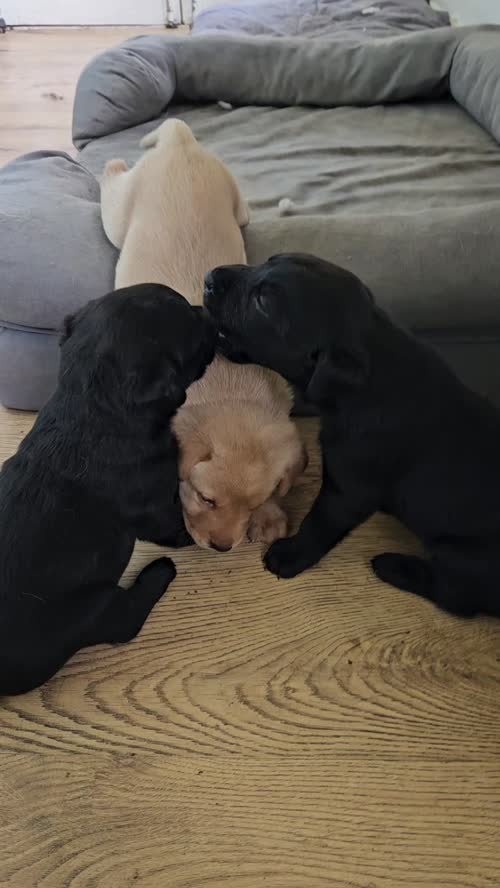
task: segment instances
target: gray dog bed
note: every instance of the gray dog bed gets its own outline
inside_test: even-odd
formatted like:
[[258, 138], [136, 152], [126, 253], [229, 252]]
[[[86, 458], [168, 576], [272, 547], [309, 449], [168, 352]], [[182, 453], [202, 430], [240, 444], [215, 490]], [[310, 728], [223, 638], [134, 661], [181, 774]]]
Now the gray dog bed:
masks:
[[0, 399], [4, 405], [21, 409], [38, 409], [53, 391], [59, 362], [58, 348], [59, 332], [64, 316], [76, 310], [91, 299], [112, 289], [116, 252], [105, 237], [100, 220], [100, 185], [91, 173], [64, 153], [37, 152], [18, 158], [0, 171]]
[[[64, 155], [33, 154], [14, 162], [0, 173], [1, 275], [0, 399], [8, 406], [37, 409], [53, 389], [57, 364], [57, 331], [66, 313], [111, 288], [116, 255], [103, 235], [99, 216], [97, 179], [106, 160], [119, 155], [132, 163], [140, 154], [139, 139], [169, 114], [186, 119], [199, 139], [229, 164], [250, 204], [252, 221], [245, 235], [251, 263], [283, 250], [311, 251], [351, 268], [364, 279], [391, 314], [437, 347], [469, 384], [500, 402], [500, 249], [500, 28], [452, 29], [421, 0], [387, 1], [372, 4], [385, 14], [362, 14], [368, 4], [353, 0], [298, 0], [294, 3], [243, 4], [203, 13], [194, 29], [207, 32], [185, 38], [139, 37], [97, 57], [81, 75], [74, 104], [74, 142], [80, 150], [79, 164]], [[255, 15], [245, 34], [245, 8], [259, 9], [259, 32], [255, 32]], [[291, 214], [281, 219], [277, 204], [287, 197]], [[276, 13], [281, 11], [281, 37], [276, 36]], [[231, 102], [232, 110], [222, 110], [217, 101]]]

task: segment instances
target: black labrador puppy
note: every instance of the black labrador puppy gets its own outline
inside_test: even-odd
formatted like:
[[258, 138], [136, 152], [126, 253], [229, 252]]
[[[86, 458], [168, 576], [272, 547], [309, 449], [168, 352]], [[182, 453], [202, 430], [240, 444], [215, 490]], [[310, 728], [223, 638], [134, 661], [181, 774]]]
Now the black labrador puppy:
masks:
[[161, 285], [146, 284], [117, 291], [91, 303], [66, 322], [61, 351], [61, 364], [57, 390], [12, 458], [6, 462], [0, 474], [0, 695], [23, 693], [44, 683], [80, 648], [94, 644], [125, 642], [136, 636], [150, 612], [176, 574], [172, 560], [162, 557], [147, 566], [127, 591], [117, 584], [129, 561], [137, 538], [167, 545], [184, 542], [181, 505], [178, 498], [177, 447], [169, 425], [172, 416], [185, 399], [186, 388], [201, 375], [214, 356], [215, 328], [203, 309], [191, 307], [183, 297]]
[[259, 267], [226, 266], [214, 270], [206, 279], [205, 303], [219, 326], [221, 350], [233, 360], [256, 362], [272, 368], [298, 387], [320, 412], [322, 424], [323, 482], [318, 497], [296, 536], [273, 543], [264, 560], [268, 569], [280, 577], [293, 577], [317, 562], [346, 535], [378, 509], [396, 516], [422, 539], [429, 555], [428, 559], [393, 553], [380, 554], [372, 562], [377, 577], [401, 589], [420, 595], [453, 613], [470, 617], [479, 611], [500, 616], [500, 413], [490, 403], [465, 387], [434, 352], [394, 324], [375, 304], [371, 293], [357, 277], [345, 270], [311, 255], [277, 255]]

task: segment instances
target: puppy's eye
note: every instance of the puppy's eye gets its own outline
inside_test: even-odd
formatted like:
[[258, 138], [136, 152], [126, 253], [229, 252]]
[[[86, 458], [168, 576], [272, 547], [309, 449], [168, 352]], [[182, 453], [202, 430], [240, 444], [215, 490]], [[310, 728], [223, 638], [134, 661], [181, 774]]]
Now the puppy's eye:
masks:
[[206, 497], [203, 495], [198, 491], [197, 490], [197, 494], [201, 501], [210, 508], [214, 508], [216, 507], [216, 503], [213, 499]]

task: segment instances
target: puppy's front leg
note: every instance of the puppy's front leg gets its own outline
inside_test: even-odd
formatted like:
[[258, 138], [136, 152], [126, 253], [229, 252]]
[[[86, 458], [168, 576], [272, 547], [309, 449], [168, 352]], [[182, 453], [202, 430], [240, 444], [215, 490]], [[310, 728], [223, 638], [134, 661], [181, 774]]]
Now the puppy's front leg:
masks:
[[250, 542], [263, 542], [269, 544], [286, 536], [288, 522], [286, 514], [280, 505], [275, 499], [271, 497], [253, 512], [250, 518], [247, 535]]
[[165, 593], [176, 575], [175, 565], [170, 558], [162, 557], [151, 562], [139, 573], [131, 587], [126, 590], [118, 587], [111, 606], [94, 630], [95, 634], [90, 643], [109, 643], [113, 644], [127, 642], [135, 638], [141, 629], [154, 606]]
[[376, 511], [379, 499], [377, 492], [372, 489], [362, 489], [360, 485], [351, 481], [340, 487], [325, 473], [321, 489], [315, 502], [296, 535], [273, 543], [264, 559], [265, 567], [277, 576], [283, 578], [292, 578], [315, 564], [349, 533]]
[[0, 696], [23, 694], [45, 683], [60, 669], [69, 658], [82, 648], [103, 643], [123, 643], [129, 641], [138, 634], [152, 609], [166, 591], [176, 574], [174, 563], [168, 558], [160, 558], [145, 567], [127, 591], [115, 584], [96, 585], [68, 595], [56, 604], [36, 597], [23, 599], [9, 624], [2, 626], [0, 632]]
[[433, 602], [439, 607], [453, 614], [464, 617], [474, 617], [480, 610], [477, 591], [478, 587], [475, 577], [472, 582], [460, 572], [446, 569], [446, 565], [437, 566], [435, 562], [423, 559], [417, 556], [386, 552], [371, 559], [374, 572], [379, 579], [403, 591], [411, 593]]

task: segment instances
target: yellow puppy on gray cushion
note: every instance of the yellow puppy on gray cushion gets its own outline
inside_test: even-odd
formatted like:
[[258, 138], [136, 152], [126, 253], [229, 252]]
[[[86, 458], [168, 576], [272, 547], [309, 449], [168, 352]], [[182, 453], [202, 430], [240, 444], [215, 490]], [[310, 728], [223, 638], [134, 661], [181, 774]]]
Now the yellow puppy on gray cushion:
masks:
[[[247, 538], [269, 543], [287, 534], [287, 519], [279, 502], [306, 466], [307, 458], [301, 440], [289, 415], [292, 404], [291, 390], [283, 379], [271, 371], [251, 365], [234, 365], [218, 355], [202, 379], [189, 388], [185, 405], [178, 412], [172, 424], [180, 445], [180, 491], [186, 524], [194, 540], [201, 546], [226, 552]], [[107, 237], [121, 251], [114, 282], [117, 288], [145, 282], [168, 284], [195, 305], [202, 305], [205, 274], [218, 265], [246, 263], [241, 227], [248, 223], [248, 211], [235, 180], [223, 163], [198, 143], [187, 125], [180, 120], [170, 119], [143, 139], [140, 146], [150, 148], [130, 171], [121, 159], [107, 163], [101, 183], [102, 218]]]

